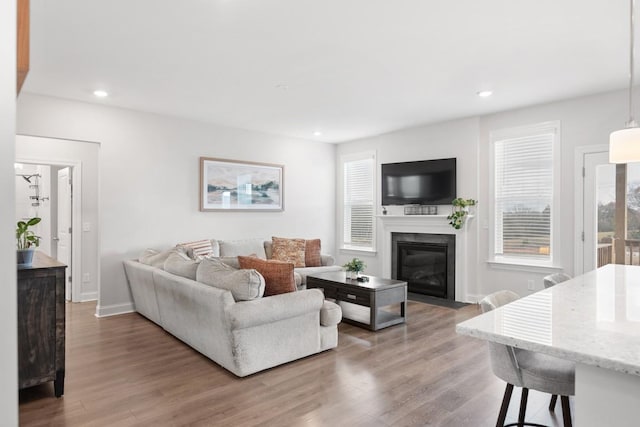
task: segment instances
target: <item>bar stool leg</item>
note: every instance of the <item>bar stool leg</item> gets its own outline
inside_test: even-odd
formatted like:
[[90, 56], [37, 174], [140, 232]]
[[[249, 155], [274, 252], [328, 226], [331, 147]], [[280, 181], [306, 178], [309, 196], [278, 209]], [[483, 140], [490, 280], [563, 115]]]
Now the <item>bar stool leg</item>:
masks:
[[514, 386], [508, 383], [505, 390], [497, 422], [496, 427], [503, 427], [505, 422], [506, 416], [510, 401]]
[[528, 396], [528, 392], [529, 392], [528, 388], [522, 388], [522, 392], [521, 399], [519, 416], [518, 420], [518, 424], [520, 425], [524, 425], [524, 422], [526, 410]]
[[572, 427], [571, 415], [569, 401], [569, 397], [567, 396], [561, 396], [561, 400], [562, 408], [563, 415], [564, 427]]
[[553, 394], [555, 395], [552, 395], [549, 406], [549, 410], [552, 411], [556, 410], [555, 409], [556, 404], [557, 400], [557, 395]]

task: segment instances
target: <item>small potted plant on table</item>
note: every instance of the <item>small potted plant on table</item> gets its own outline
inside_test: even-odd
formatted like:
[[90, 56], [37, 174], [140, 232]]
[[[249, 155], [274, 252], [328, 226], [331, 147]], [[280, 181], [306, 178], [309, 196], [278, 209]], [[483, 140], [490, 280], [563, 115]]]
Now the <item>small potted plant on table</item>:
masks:
[[347, 278], [352, 279], [357, 279], [359, 275], [364, 269], [366, 265], [363, 261], [357, 258], [353, 258], [352, 260], [347, 263], [343, 265], [347, 273]]
[[35, 248], [39, 246], [40, 239], [29, 227], [37, 225], [42, 219], [38, 217], [34, 217], [26, 221], [18, 221], [16, 230], [17, 248], [17, 264], [23, 266], [29, 266], [32, 264]]

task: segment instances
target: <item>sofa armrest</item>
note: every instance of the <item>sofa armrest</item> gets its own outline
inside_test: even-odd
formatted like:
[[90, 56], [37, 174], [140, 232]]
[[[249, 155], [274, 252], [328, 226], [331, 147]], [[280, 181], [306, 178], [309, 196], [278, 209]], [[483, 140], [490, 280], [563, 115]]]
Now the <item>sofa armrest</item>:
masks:
[[232, 330], [242, 329], [274, 322], [281, 320], [297, 317], [306, 313], [315, 312], [319, 313], [324, 301], [324, 294], [318, 289], [310, 289], [271, 296], [249, 301], [240, 301], [228, 307], [226, 311]]
[[335, 263], [335, 258], [331, 255], [325, 254], [321, 254], [321, 265], [324, 266], [333, 266]]
[[342, 312], [341, 308], [338, 304], [328, 301], [324, 301], [323, 305], [320, 312], [320, 324], [323, 326], [332, 326], [337, 325], [341, 322], [342, 318]]

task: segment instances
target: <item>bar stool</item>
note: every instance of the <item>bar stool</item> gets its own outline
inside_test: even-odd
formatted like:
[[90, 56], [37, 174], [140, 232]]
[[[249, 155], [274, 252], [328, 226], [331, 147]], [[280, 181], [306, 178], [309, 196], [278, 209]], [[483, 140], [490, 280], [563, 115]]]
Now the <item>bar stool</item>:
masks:
[[[575, 363], [544, 354], [516, 348], [493, 342], [488, 342], [491, 366], [495, 375], [507, 383], [496, 426], [500, 427], [515, 426], [542, 426], [534, 423], [524, 423], [529, 388], [535, 390], [561, 396], [564, 427], [572, 427], [568, 395], [575, 395]], [[483, 312], [488, 312], [520, 298], [516, 293], [509, 291], [500, 291], [485, 297], [480, 303]], [[514, 386], [522, 387], [522, 391], [518, 421], [504, 426], [505, 420]], [[551, 404], [549, 409], [553, 410]]]

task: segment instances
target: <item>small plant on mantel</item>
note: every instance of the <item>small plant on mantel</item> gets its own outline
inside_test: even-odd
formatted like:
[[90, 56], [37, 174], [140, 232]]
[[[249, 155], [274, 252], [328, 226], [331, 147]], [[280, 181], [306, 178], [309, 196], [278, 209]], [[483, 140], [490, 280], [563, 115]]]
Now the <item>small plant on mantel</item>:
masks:
[[447, 218], [449, 220], [449, 224], [455, 229], [461, 229], [464, 223], [466, 215], [468, 214], [470, 206], [475, 206], [478, 202], [474, 199], [455, 198], [452, 202], [453, 207], [452, 212]]

